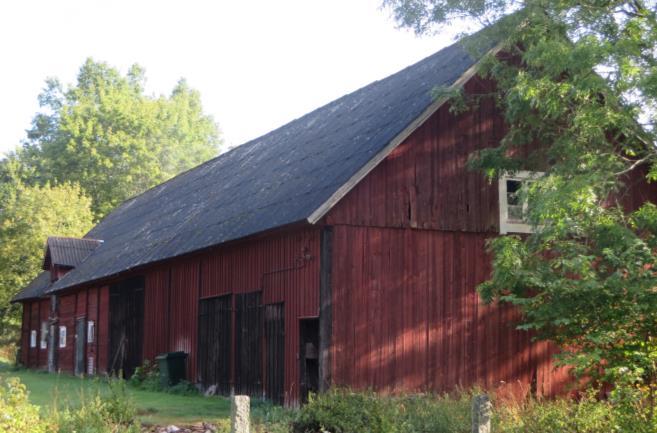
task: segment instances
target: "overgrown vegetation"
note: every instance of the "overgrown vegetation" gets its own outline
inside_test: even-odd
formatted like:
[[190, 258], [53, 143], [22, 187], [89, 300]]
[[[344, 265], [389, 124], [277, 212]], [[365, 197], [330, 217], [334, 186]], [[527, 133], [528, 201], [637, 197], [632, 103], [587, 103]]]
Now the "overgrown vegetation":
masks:
[[[403, 433], [469, 433], [471, 429], [471, 392], [452, 395], [429, 395], [383, 396], [368, 392], [354, 392], [346, 390], [335, 390], [325, 394], [312, 397], [308, 404], [297, 410], [264, 410], [258, 421], [261, 431], [277, 433], [289, 432], [294, 433]], [[650, 405], [644, 405], [632, 389], [622, 389], [607, 400], [601, 400], [594, 391], [575, 399], [564, 398], [553, 400], [530, 399], [494, 401], [492, 430], [497, 433], [656, 433], [657, 427], [649, 422], [646, 412]]]
[[51, 407], [41, 409], [37, 406], [29, 403], [27, 388], [19, 379], [14, 377], [6, 379], [0, 377], [0, 431], [10, 433], [139, 433], [140, 425], [136, 418], [136, 411], [133, 400], [127, 395], [124, 381], [113, 381], [109, 383], [109, 392], [104, 394], [97, 391], [93, 394], [84, 396], [79, 406], [59, 408], [55, 401]]
[[190, 382], [186, 380], [181, 380], [176, 384], [169, 386], [163, 386], [160, 379], [160, 371], [157, 363], [149, 360], [145, 360], [142, 366], [136, 368], [132, 376], [129, 380], [129, 383], [136, 388], [149, 391], [165, 392], [180, 395], [194, 395], [199, 393], [198, 389]]

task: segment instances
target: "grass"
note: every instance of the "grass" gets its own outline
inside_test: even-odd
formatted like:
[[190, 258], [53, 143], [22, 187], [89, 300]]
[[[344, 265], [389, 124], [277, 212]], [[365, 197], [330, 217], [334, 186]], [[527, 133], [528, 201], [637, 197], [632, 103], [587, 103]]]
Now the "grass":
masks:
[[[128, 387], [128, 392], [135, 402], [141, 422], [148, 425], [191, 424], [202, 421], [213, 423], [224, 421], [230, 417], [230, 400], [222, 397], [204, 397], [200, 395], [177, 395], [161, 392], [146, 391]], [[11, 377], [18, 377], [27, 387], [31, 403], [40, 406], [42, 410], [52, 408], [76, 407], [83, 398], [94, 395], [98, 391], [107, 392], [107, 384], [100, 380], [78, 378], [67, 374], [50, 374], [25, 369], [15, 370], [8, 364], [0, 361], [0, 376]]]

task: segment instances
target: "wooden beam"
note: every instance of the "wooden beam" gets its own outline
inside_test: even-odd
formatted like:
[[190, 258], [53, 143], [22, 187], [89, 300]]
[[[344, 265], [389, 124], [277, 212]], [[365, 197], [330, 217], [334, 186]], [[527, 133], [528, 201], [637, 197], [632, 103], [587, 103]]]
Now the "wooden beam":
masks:
[[324, 392], [328, 390], [331, 384], [331, 358], [330, 354], [332, 339], [332, 288], [331, 284], [332, 262], [332, 244], [333, 232], [332, 227], [328, 226], [323, 228], [320, 237], [320, 300], [319, 323], [319, 391]]

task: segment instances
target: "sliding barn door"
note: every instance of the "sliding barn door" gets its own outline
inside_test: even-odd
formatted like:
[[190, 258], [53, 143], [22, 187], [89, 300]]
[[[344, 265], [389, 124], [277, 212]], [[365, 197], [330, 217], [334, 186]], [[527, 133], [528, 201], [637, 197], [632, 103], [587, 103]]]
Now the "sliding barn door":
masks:
[[224, 395], [230, 395], [230, 361], [231, 349], [232, 295], [228, 295], [219, 297], [201, 300], [199, 306], [198, 351], [198, 381], [206, 388], [216, 386], [216, 393]]
[[280, 303], [264, 306], [264, 325], [265, 339], [266, 361], [266, 386], [265, 393], [267, 398], [275, 403], [284, 404], [284, 359], [285, 335], [284, 304]]
[[262, 380], [262, 322], [261, 291], [252, 293], [240, 294], [235, 294], [236, 322], [236, 345], [235, 388], [236, 394], [255, 396], [262, 396], [263, 391]]
[[109, 351], [109, 372], [116, 374], [122, 373], [125, 378], [131, 377], [135, 369], [142, 364], [143, 358], [144, 301], [144, 279], [139, 276], [114, 285], [110, 287], [110, 297], [109, 328], [110, 332]]

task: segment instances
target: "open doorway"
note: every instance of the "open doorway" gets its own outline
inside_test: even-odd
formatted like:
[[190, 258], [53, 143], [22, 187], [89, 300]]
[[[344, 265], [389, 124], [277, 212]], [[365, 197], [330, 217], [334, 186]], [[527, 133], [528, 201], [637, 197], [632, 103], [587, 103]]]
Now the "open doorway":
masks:
[[141, 365], [143, 360], [143, 332], [144, 310], [144, 277], [135, 277], [110, 286], [109, 328], [110, 332], [109, 349], [109, 370], [113, 375], [122, 372], [124, 378], [130, 378], [137, 367]]
[[299, 320], [300, 338], [300, 380], [301, 402], [306, 403], [309, 392], [317, 393], [319, 389], [319, 318], [313, 317], [311, 318], [303, 318]]

